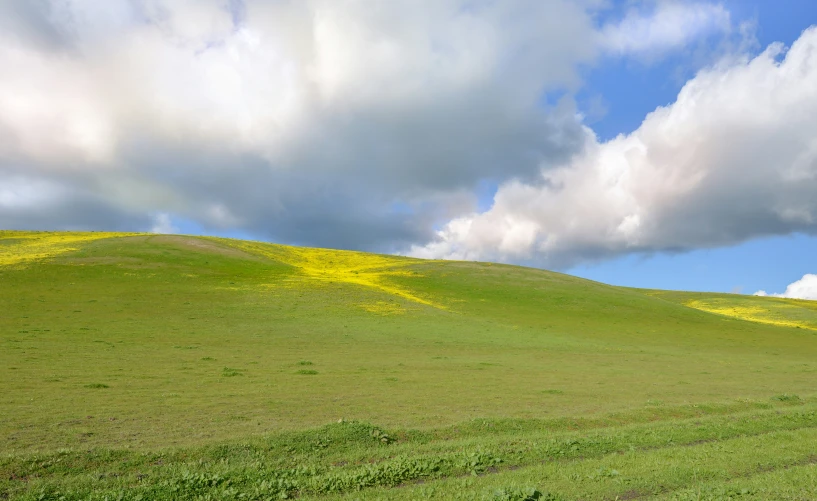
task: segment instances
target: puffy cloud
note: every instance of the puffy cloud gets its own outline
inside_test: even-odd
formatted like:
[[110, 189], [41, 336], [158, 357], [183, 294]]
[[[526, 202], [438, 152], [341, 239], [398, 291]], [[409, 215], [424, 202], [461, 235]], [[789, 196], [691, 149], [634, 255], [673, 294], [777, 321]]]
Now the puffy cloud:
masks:
[[817, 300], [817, 275], [813, 274], [806, 274], [800, 279], [788, 285], [785, 292], [781, 294], [768, 294], [762, 290], [755, 293], [756, 296], [765, 296], [800, 299]]
[[[173, 219], [194, 221], [208, 230], [236, 228], [282, 242], [388, 251], [411, 248], [417, 255], [513, 260], [555, 265], [629, 252], [721, 245], [764, 234], [814, 230], [814, 116], [813, 31], [804, 35], [780, 64], [773, 49], [752, 60], [723, 65], [701, 73], [686, 86], [674, 105], [656, 110], [635, 133], [600, 144], [582, 124], [569, 98], [581, 83], [576, 70], [603, 52], [638, 54], [670, 48], [726, 27], [728, 12], [707, 4], [659, 3], [652, 14], [632, 13], [600, 32], [593, 26], [593, 1], [552, 0], [547, 2], [441, 0], [418, 6], [414, 0], [379, 2], [324, 0], [269, 2], [258, 0], [111, 0], [101, 5], [91, 0], [15, 0], [0, 3], [0, 68], [0, 125], [0, 228], [168, 229]], [[474, 188], [484, 181], [502, 184], [491, 210], [477, 215]], [[543, 94], [567, 90], [567, 98], [555, 105], [543, 105]], [[655, 27], [671, 25], [681, 29], [658, 36]]]
[[413, 0], [374, 2], [316, 0], [307, 2], [111, 0], [102, 6], [90, 0], [16, 0], [0, 5], [0, 67], [10, 70], [0, 72], [0, 179], [16, 179], [1, 191], [0, 227], [86, 227], [117, 220], [116, 227], [138, 223], [149, 229], [157, 212], [197, 221], [209, 229], [234, 227], [281, 241], [386, 250], [429, 239], [434, 222], [473, 210], [476, 200], [471, 190], [481, 179], [532, 179], [543, 165], [561, 164], [582, 147], [584, 132], [569, 102], [549, 107], [540, 104], [544, 92], [577, 86], [577, 65], [595, 58], [594, 26], [585, 4], [561, 0], [546, 2], [449, 0], [428, 2], [420, 9]]
[[155, 216], [154, 224], [150, 231], [153, 233], [163, 234], [167, 234], [178, 233], [179, 230], [172, 222], [170, 215], [166, 213], [160, 213]]
[[780, 61], [784, 48], [775, 44], [753, 59], [731, 60], [700, 72], [682, 88], [674, 104], [654, 110], [634, 132], [600, 144], [589, 129], [585, 129], [585, 148], [569, 162], [555, 169], [543, 169], [537, 182], [514, 180], [501, 185], [489, 210], [453, 219], [428, 244], [412, 246], [410, 254], [427, 257], [532, 262], [549, 266], [568, 266], [583, 260], [609, 257], [628, 252], [674, 251], [729, 245], [755, 237], [796, 232], [817, 233], [817, 84], [817, 27], [805, 31]]
[[652, 55], [685, 46], [700, 37], [720, 32], [727, 32], [731, 30], [731, 15], [722, 5], [708, 3], [667, 1], [658, 3], [649, 13], [643, 10], [633, 9], [619, 22], [605, 25], [601, 32], [601, 44], [607, 51], [618, 54]]

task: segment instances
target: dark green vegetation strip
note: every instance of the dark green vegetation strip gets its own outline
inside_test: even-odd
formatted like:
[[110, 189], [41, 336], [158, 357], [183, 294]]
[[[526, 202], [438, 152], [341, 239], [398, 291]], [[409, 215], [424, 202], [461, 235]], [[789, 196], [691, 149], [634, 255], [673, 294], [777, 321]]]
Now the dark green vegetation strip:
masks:
[[[366, 499], [389, 500], [414, 499], [524, 499], [518, 495], [537, 490], [542, 499], [561, 500], [612, 500], [691, 499], [722, 500], [750, 498], [772, 500], [785, 499], [777, 494], [789, 491], [790, 499], [813, 500], [815, 495], [814, 473], [815, 457], [813, 445], [817, 439], [817, 428], [803, 428], [682, 446], [667, 447], [643, 451], [637, 450], [576, 461], [552, 462], [497, 474], [466, 478], [452, 478], [436, 480], [402, 489], [374, 489], [351, 495], [329, 496], [329, 499]], [[756, 490], [759, 476], [780, 481]], [[794, 471], [790, 476], [782, 475], [787, 470]]]
[[[420, 431], [386, 431], [363, 423], [341, 422], [308, 432], [291, 433], [240, 443], [158, 453], [100, 450], [4, 458], [0, 473], [5, 480], [0, 486], [16, 499], [202, 499], [202, 495], [220, 499], [263, 499], [358, 492], [371, 488], [393, 487], [422, 480], [456, 479], [463, 476], [495, 476], [518, 475], [517, 469], [559, 463], [558, 471], [586, 470], [589, 463], [599, 467], [574, 479], [580, 483], [595, 477], [615, 479], [621, 476], [619, 470], [604, 465], [621, 455], [635, 458], [666, 457], [668, 461], [685, 456], [684, 448], [707, 446], [713, 451], [711, 460], [728, 461], [731, 449], [729, 440], [754, 438], [762, 444], [774, 437], [788, 437], [785, 431], [817, 437], [817, 404], [781, 405], [747, 411], [744, 404], [711, 407], [711, 412], [692, 407], [673, 409], [679, 414], [694, 412], [698, 417], [688, 419], [666, 419], [641, 425], [593, 427], [597, 423], [577, 421], [579, 431], [565, 431], [541, 422], [482, 422], [484, 433], [475, 428]], [[814, 450], [789, 449], [779, 459], [764, 453], [761, 463], [772, 469], [811, 460]], [[665, 482], [643, 493], [659, 492], [688, 485], [690, 479], [680, 476], [675, 485]], [[622, 485], [642, 489], [644, 484], [628, 482]], [[643, 416], [633, 414], [634, 422]]]

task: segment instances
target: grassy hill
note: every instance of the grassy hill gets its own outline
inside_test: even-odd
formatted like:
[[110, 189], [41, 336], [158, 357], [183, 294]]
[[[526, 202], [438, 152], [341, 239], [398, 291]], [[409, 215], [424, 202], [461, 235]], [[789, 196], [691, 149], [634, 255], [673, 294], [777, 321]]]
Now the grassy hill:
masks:
[[812, 301], [620, 288], [547, 271], [487, 263], [445, 262], [203, 237], [97, 233], [42, 233], [1, 231], [0, 248], [0, 499], [185, 499], [359, 499], [817, 499], [817, 397], [817, 309]]

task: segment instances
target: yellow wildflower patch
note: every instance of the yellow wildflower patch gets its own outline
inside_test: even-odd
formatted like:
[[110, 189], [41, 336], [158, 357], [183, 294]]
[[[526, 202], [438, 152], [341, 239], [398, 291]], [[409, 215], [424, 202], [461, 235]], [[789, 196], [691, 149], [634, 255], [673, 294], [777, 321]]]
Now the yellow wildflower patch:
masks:
[[325, 282], [352, 284], [375, 289], [414, 302], [441, 309], [447, 309], [442, 305], [389, 281], [389, 277], [407, 276], [419, 276], [406, 268], [419, 261], [407, 258], [379, 255], [360, 252], [327, 249], [294, 247], [245, 241], [223, 240], [221, 241], [250, 253], [263, 256], [289, 265], [296, 269], [302, 277], [316, 284]]
[[128, 236], [133, 234], [116, 233], [88, 232], [34, 232], [12, 231], [0, 231], [0, 266], [23, 266], [29, 263], [55, 257], [62, 254], [78, 250], [83, 243], [101, 239], [123, 236]]
[[790, 327], [796, 327], [817, 330], [817, 314], [812, 310], [804, 308], [795, 304], [790, 304], [784, 300], [764, 300], [769, 304], [759, 304], [755, 301], [751, 304], [742, 304], [731, 301], [713, 299], [708, 301], [700, 300], [693, 300], [685, 302], [686, 306], [700, 310], [754, 322]]

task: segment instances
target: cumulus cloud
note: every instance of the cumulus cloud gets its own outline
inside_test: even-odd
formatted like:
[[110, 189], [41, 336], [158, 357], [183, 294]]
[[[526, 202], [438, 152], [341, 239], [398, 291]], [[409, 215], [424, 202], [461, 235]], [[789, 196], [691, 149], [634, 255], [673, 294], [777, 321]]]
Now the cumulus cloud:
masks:
[[[387, 251], [412, 249], [415, 255], [524, 261], [555, 266], [632, 251], [673, 250], [729, 244], [758, 235], [815, 230], [815, 96], [814, 31], [806, 32], [781, 63], [775, 46], [754, 59], [723, 64], [703, 72], [685, 86], [674, 105], [654, 111], [636, 132], [601, 144], [582, 123], [570, 97], [581, 85], [578, 69], [607, 54], [643, 54], [666, 50], [727, 27], [729, 14], [717, 4], [660, 2], [652, 12], [632, 11], [617, 25], [594, 26], [594, 1], [478, 1], [462, 0], [365, 2], [350, 0], [266, 1], [260, 0], [11, 0], [0, 3], [0, 148], [0, 228], [172, 230], [171, 220], [191, 220], [209, 231], [236, 229], [281, 242]], [[490, 211], [477, 215], [475, 188], [488, 182], [501, 185]], [[567, 95], [559, 103], [543, 104], [550, 91]]]
[[556, 169], [543, 169], [537, 181], [514, 180], [501, 185], [489, 210], [453, 219], [428, 244], [412, 246], [410, 254], [425, 257], [519, 261], [558, 267], [630, 252], [674, 251], [730, 245], [755, 237], [796, 232], [817, 234], [817, 84], [817, 27], [805, 31], [780, 61], [784, 48], [773, 44], [757, 57], [727, 61], [701, 72], [684, 86], [673, 104], [654, 110], [634, 132], [600, 144], [588, 128], [583, 151]]
[[[277, 241], [386, 250], [431, 238], [433, 223], [472, 210], [477, 199], [470, 192], [482, 179], [533, 179], [542, 165], [561, 164], [583, 146], [584, 133], [569, 100], [559, 105], [541, 106], [543, 92], [578, 86], [577, 65], [596, 57], [593, 22], [584, 4], [562, 0], [546, 2], [473, 2], [461, 0], [428, 1], [420, 9], [413, 0], [374, 2], [314, 0], [305, 2], [112, 0], [100, 4], [91, 0], [15, 0], [0, 5], [0, 67], [11, 71], [0, 71], [0, 178], [15, 180], [1, 191], [0, 227], [92, 226], [99, 222], [99, 208], [125, 226], [138, 223], [149, 229], [157, 212], [200, 222], [205, 228], [240, 228]], [[56, 215], [50, 224], [40, 216], [49, 210]]]
[[788, 298], [800, 299], [817, 300], [817, 275], [813, 274], [806, 274], [800, 279], [788, 285], [785, 292], [768, 294], [762, 290], [755, 293], [756, 296], [766, 296]]
[[153, 233], [163, 234], [167, 234], [178, 233], [179, 229], [174, 225], [171, 218], [169, 214], [165, 213], [160, 213], [155, 216], [153, 225], [150, 231]]
[[649, 12], [642, 9], [631, 9], [621, 21], [605, 25], [601, 32], [601, 43], [605, 50], [616, 54], [653, 55], [669, 50], [682, 47], [703, 36], [731, 31], [731, 17], [729, 11], [721, 5], [701, 2], [688, 2], [667, 1], [656, 4]]

